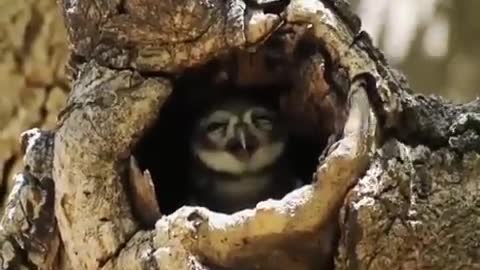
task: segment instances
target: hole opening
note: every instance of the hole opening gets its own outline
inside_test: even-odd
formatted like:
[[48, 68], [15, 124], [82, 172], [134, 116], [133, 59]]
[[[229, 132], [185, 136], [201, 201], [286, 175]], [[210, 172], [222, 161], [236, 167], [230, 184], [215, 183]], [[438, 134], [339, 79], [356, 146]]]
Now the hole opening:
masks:
[[[338, 69], [328, 56], [326, 50], [313, 46], [309, 40], [300, 43], [293, 49], [280, 43], [287, 39], [279, 36], [263, 46], [264, 50], [250, 55], [258, 58], [250, 63], [256, 65], [263, 64], [262, 69], [273, 69], [278, 79], [265, 80], [266, 76], [273, 75], [263, 70], [250, 76], [247, 83], [241, 83], [242, 74], [251, 71], [240, 67], [238, 54], [229, 55], [215, 60], [201, 67], [185, 71], [174, 83], [174, 90], [160, 111], [157, 121], [144, 135], [135, 149], [134, 154], [142, 170], [148, 169], [152, 176], [162, 214], [169, 214], [185, 205], [197, 205], [204, 206], [218, 212], [231, 213], [247, 208], [254, 208], [257, 203], [269, 198], [279, 199], [299, 186], [311, 183], [313, 174], [318, 166], [319, 159], [332, 136], [339, 137], [344, 121], [344, 107], [348, 85], [338, 81]], [[296, 184], [284, 191], [257, 197], [258, 201], [251, 198], [245, 207], [230, 208], [225, 210], [220, 207], [212, 207], [204, 201], [199, 202], [197, 198], [205, 198], [204, 194], [192, 194], [200, 192], [209, 196], [218, 191], [211, 185], [202, 190], [192, 188], [192, 181], [217, 181], [212, 179], [223, 178], [236, 179], [237, 175], [233, 173], [215, 170], [208, 171], [211, 167], [196, 175], [192, 175], [195, 165], [191, 162], [195, 152], [192, 145], [193, 136], [196, 126], [212, 107], [222, 103], [225, 99], [246, 99], [270, 108], [279, 115], [287, 137], [281, 156], [286, 161], [280, 167], [288, 166]], [[325, 89], [320, 93], [306, 89], [309, 85], [295, 83], [296, 76], [290, 74], [297, 72], [299, 59], [307, 59], [316, 53], [323, 55]], [[229, 181], [224, 188], [243, 189], [250, 185], [255, 185], [264, 180], [255, 170], [249, 175], [250, 179], [235, 186]], [[217, 154], [218, 162], [233, 162], [231, 158]], [[276, 62], [271, 64], [273, 54]], [[287, 35], [292, 32], [282, 31]]]
[[[153, 179], [157, 198], [162, 214], [171, 214], [184, 205], [201, 205], [218, 212], [230, 213], [247, 208], [254, 208], [257, 203], [273, 196], [261, 196], [256, 199], [249, 199], [248, 206], [232, 211], [213, 209], [203, 202], [191, 201], [192, 194], [199, 193], [198, 189], [193, 189], [192, 181], [196, 181], [192, 175], [192, 140], [201, 116], [208, 115], [209, 109], [228, 99], [242, 99], [253, 100], [275, 111], [286, 131], [287, 139], [282, 155], [285, 159], [285, 165], [291, 169], [291, 176], [298, 180], [295, 187], [291, 187], [276, 194], [278, 199], [302, 185], [310, 184], [321, 157], [333, 138], [338, 139], [341, 135], [346, 116], [346, 101], [350, 87], [347, 74], [328, 54], [321, 42], [309, 39], [298, 39], [294, 36], [296, 31], [291, 29], [281, 29], [280, 35], [271, 37], [256, 53], [235, 52], [217, 59], [204, 66], [185, 71], [174, 83], [173, 92], [161, 109], [156, 122], [144, 135], [135, 149], [134, 154], [142, 170], [148, 169]], [[324, 230], [329, 236], [298, 235], [299, 239], [291, 239], [278, 249], [295, 253], [295, 248], [304, 250], [299, 258], [308, 254], [306, 260], [317, 266], [322, 264], [322, 269], [334, 269], [334, 257], [338, 240], [338, 216], [332, 217], [331, 227]], [[317, 68], [307, 79], [298, 77], [312, 71], [301, 67], [308, 61]], [[253, 175], [254, 181], [247, 181], [240, 185], [232, 186], [243, 189], [250, 184], [258, 184], [256, 180], [261, 181], [261, 177]], [[211, 186], [206, 186], [201, 195], [210, 196], [216, 192]], [[221, 177], [217, 172], [207, 172], [196, 176], [203, 178], [215, 175]], [[241, 263], [262, 262], [263, 258], [251, 258]], [[323, 244], [312, 241], [312, 246], [300, 244], [310, 241], [315, 238]], [[319, 245], [326, 250], [316, 250]], [[220, 118], [220, 122], [224, 125], [225, 119]], [[200, 199], [206, 196], [193, 196]], [[311, 81], [317, 81], [312, 87]]]

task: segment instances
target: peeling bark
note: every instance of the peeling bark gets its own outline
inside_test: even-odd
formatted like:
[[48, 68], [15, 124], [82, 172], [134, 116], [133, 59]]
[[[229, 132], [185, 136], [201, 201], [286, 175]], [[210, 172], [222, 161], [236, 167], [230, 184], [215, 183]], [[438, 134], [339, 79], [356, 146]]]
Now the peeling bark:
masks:
[[[316, 269], [331, 232], [329, 228], [340, 210], [341, 239], [335, 269], [439, 269], [475, 269], [480, 266], [478, 209], [480, 188], [479, 153], [479, 101], [463, 105], [451, 105], [439, 99], [412, 95], [405, 78], [389, 67], [382, 55], [371, 43], [367, 34], [359, 31], [359, 23], [344, 1], [293, 0], [288, 3], [281, 1], [160, 1], [139, 0], [110, 2], [63, 0], [62, 5], [73, 53], [73, 88], [55, 131], [31, 131], [24, 134], [25, 166], [1, 223], [0, 265], [6, 269], [34, 268], [49, 269], [207, 269], [215, 268], [248, 269]], [[327, 130], [332, 139], [322, 155], [312, 183], [289, 193], [283, 199], [260, 202], [256, 207], [228, 215], [213, 212], [203, 207], [184, 206], [171, 214], [160, 216], [153, 229], [143, 230], [141, 223], [152, 221], [138, 212], [160, 215], [148, 182], [131, 163], [132, 150], [147, 129], [153, 125], [162, 106], [174, 90], [175, 80], [185, 70], [206, 65], [219, 58], [235, 66], [237, 83], [265, 82], [264, 74], [273, 78], [288, 74], [294, 82], [294, 92], [282, 97], [282, 109], [294, 119], [308, 120], [301, 131], [316, 139], [320, 130]], [[299, 61], [287, 47], [279, 55], [290, 65], [271, 71], [268, 65], [269, 40], [277, 38], [281, 31], [292, 30], [318, 45], [319, 49]], [[251, 67], [263, 75], [245, 74], [249, 67], [239, 50], [258, 60]], [[285, 42], [295, 48], [299, 40]], [[333, 120], [326, 125], [321, 119]]]

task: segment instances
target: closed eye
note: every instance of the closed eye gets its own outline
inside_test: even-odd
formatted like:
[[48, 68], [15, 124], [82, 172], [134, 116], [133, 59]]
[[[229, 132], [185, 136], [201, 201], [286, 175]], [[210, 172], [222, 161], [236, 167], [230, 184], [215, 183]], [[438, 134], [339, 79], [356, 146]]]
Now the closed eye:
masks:
[[254, 124], [259, 128], [268, 130], [272, 129], [273, 123], [273, 119], [270, 117], [265, 115], [258, 115], [260, 116], [255, 116], [253, 119]]
[[226, 128], [228, 124], [227, 122], [213, 122], [209, 124], [208, 124], [206, 128], [207, 132], [214, 132], [226, 129]]

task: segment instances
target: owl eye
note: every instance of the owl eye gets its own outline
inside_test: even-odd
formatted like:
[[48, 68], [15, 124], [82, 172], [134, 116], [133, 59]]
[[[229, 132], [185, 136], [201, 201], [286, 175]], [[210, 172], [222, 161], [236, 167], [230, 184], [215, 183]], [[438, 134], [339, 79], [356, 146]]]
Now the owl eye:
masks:
[[254, 124], [258, 127], [262, 129], [268, 130], [272, 129], [273, 124], [273, 120], [271, 117], [262, 115], [258, 115], [260, 116], [255, 116], [253, 119]]
[[209, 124], [208, 124], [206, 128], [207, 132], [214, 132], [226, 129], [228, 123], [224, 122], [213, 122]]

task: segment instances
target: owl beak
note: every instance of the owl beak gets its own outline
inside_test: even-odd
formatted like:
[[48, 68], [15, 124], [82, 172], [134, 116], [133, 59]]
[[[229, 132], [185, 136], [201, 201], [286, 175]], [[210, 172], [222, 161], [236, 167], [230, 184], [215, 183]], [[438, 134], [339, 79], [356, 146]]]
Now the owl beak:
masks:
[[228, 147], [229, 151], [233, 154], [240, 160], [248, 160], [253, 153], [256, 147], [255, 141], [252, 141], [248, 134], [244, 127], [241, 126], [236, 128], [234, 138], [229, 142]]
[[246, 140], [245, 137], [245, 133], [243, 129], [239, 129], [238, 134], [239, 140], [241, 145], [243, 149], [243, 150], [247, 150]]

